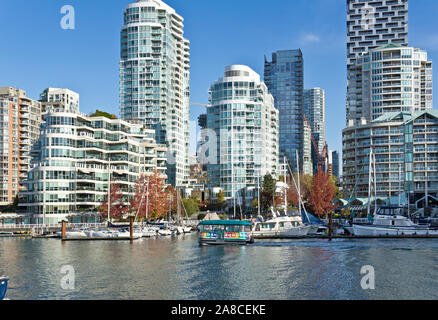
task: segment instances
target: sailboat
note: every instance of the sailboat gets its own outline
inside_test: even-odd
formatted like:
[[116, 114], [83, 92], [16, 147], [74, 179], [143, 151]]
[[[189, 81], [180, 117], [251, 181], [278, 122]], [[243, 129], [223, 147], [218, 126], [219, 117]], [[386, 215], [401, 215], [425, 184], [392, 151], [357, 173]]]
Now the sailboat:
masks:
[[[353, 231], [355, 236], [417, 236], [438, 236], [438, 228], [431, 228], [427, 225], [420, 225], [416, 224], [408, 217], [402, 215], [403, 209], [402, 207], [377, 207], [377, 198], [376, 163], [375, 154], [371, 151], [370, 155], [368, 203], [368, 217], [371, 223], [367, 224], [353, 224]], [[372, 195], [373, 193], [375, 202], [374, 209], [374, 215], [371, 214], [371, 207]]]
[[284, 236], [287, 237], [291, 236], [296, 237], [306, 236], [312, 227], [304, 225], [301, 216], [289, 216], [287, 210], [287, 197], [286, 162], [286, 158], [284, 158], [284, 179], [285, 183], [284, 187], [285, 199], [285, 216], [279, 216], [271, 207], [271, 210], [273, 217], [264, 222], [256, 222], [253, 229], [253, 233], [254, 237]]

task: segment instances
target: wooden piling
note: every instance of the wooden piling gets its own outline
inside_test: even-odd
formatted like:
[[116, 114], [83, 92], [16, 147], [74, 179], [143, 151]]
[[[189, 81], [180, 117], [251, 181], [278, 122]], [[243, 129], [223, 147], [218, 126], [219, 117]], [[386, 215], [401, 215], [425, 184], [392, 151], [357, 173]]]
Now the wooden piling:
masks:
[[130, 218], [130, 239], [133, 240], [134, 236], [134, 218], [132, 215]]
[[62, 221], [62, 223], [61, 236], [62, 240], [66, 239], [66, 225], [67, 225], [66, 221]]

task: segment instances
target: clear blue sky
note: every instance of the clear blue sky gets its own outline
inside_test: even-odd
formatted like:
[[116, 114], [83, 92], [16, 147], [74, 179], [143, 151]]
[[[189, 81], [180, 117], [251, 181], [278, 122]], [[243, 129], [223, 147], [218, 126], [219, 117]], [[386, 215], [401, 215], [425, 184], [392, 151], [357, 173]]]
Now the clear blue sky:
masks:
[[[346, 9], [345, 0], [167, 0], [185, 20], [185, 35], [191, 42], [191, 88], [192, 102], [207, 103], [209, 85], [222, 75], [225, 66], [233, 64], [246, 64], [263, 76], [264, 55], [270, 56], [275, 50], [302, 48], [305, 61], [305, 88], [320, 87], [326, 89], [326, 129], [329, 148], [341, 150], [341, 132], [345, 124], [346, 67]], [[82, 112], [88, 113], [98, 108], [119, 115], [119, 71], [120, 29], [123, 23], [123, 11], [130, 0], [54, 0], [38, 1], [22, 0], [4, 1], [0, 1], [0, 86], [15, 86], [26, 90], [30, 97], [37, 99], [41, 91], [47, 87], [65, 87], [80, 93]], [[428, 50], [431, 60], [438, 56], [438, 0], [409, 0], [409, 45]], [[73, 5], [76, 12], [76, 29], [67, 31], [60, 28], [61, 15], [60, 10], [63, 5]], [[204, 110], [192, 106], [191, 118], [195, 119]], [[438, 82], [435, 65], [435, 91]]]

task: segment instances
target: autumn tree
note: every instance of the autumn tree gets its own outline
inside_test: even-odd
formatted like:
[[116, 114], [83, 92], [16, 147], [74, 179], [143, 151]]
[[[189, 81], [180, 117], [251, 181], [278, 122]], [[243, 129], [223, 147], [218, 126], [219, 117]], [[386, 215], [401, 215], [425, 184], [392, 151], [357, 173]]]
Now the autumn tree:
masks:
[[[120, 185], [112, 183], [110, 193], [110, 219], [122, 219], [125, 214], [129, 213], [129, 209], [125, 202], [124, 203], [124, 198], [122, 190]], [[104, 218], [108, 218], [108, 196], [99, 208], [100, 215]]]
[[333, 202], [335, 193], [335, 188], [328, 174], [322, 171], [320, 166], [317, 173], [313, 178], [313, 186], [312, 191], [308, 197], [308, 201], [313, 213], [318, 216], [322, 218], [325, 214], [329, 214], [333, 211], [334, 207]]
[[[166, 215], [169, 210], [171, 198], [169, 189], [168, 191], [164, 183], [165, 179], [155, 170], [151, 176], [142, 175], [136, 184], [135, 190], [135, 194], [130, 203], [131, 205], [131, 211], [138, 215], [138, 219], [158, 219], [166, 216]], [[176, 203], [176, 198], [174, 200]], [[148, 207], [146, 208], [147, 203]]]

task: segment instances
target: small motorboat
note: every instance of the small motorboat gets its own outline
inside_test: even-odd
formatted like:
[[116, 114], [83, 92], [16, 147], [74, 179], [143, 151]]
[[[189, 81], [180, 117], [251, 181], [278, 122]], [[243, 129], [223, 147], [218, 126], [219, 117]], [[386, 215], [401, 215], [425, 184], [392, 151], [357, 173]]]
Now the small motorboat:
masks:
[[158, 233], [161, 236], [169, 236], [173, 235], [173, 232], [167, 229], [161, 229], [163, 230], [159, 230]]
[[[87, 238], [87, 234], [83, 231], [68, 231], [70, 232], [66, 232], [66, 239], [83, 239]], [[56, 232], [56, 237], [61, 238], [62, 238], [62, 232], [58, 231], [60, 232]]]
[[153, 237], [157, 235], [157, 230], [154, 228], [150, 228], [147, 227], [134, 231], [142, 234], [142, 237], [144, 237], [148, 238]]
[[190, 227], [183, 227], [183, 231], [186, 235], [187, 234], [192, 232], [192, 228]]
[[9, 279], [5, 277], [0, 277], [0, 300], [4, 300], [4, 298], [5, 298], [8, 286], [8, 283]]

